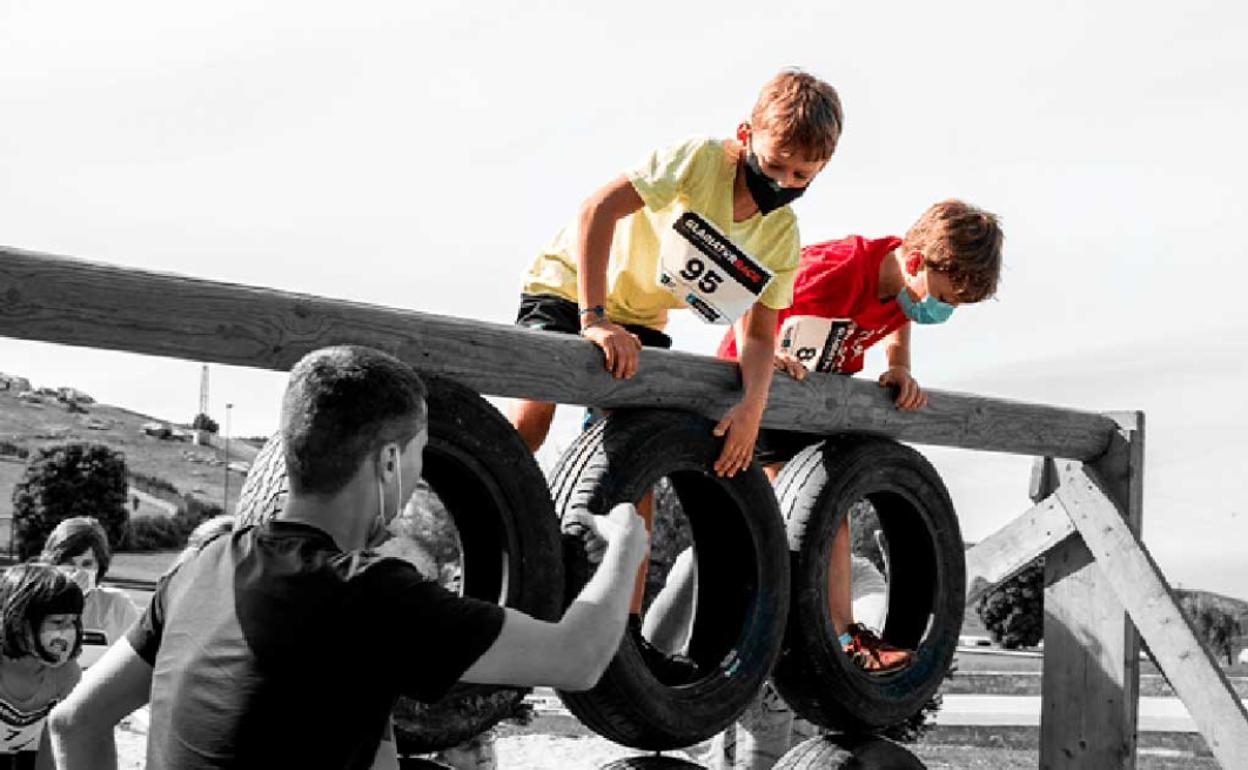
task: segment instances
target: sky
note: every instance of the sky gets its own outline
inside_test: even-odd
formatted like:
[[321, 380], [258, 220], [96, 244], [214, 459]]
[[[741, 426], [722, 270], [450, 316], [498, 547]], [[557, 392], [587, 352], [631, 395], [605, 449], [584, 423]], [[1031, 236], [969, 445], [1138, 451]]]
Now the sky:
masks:
[[[588, 194], [654, 149], [694, 135], [731, 136], [761, 86], [781, 66], [800, 66], [832, 82], [845, 104], [846, 132], [829, 166], [795, 205], [804, 241], [901, 233], [930, 203], [956, 195], [998, 213], [1006, 232], [1006, 267], [996, 300], [958, 310], [948, 324], [914, 333], [914, 375], [927, 387], [1096, 410], [1144, 410], [1148, 416], [1144, 538], [1172, 583], [1248, 598], [1248, 362], [1248, 278], [1241, 224], [1248, 219], [1248, 48], [1248, 6], [1207, 2], [991, 3], [421, 2], [18, 3], [0, 0], [0, 244], [117, 264], [497, 322], [513, 320], [523, 268]], [[198, 407], [199, 363], [0, 339], [0, 372], [23, 374], [39, 384], [77, 386], [99, 399], [170, 419], [189, 421]], [[967, 540], [980, 540], [1027, 508], [1028, 458], [924, 447], [950, 486]], [[209, 412], [236, 435], [264, 435], [275, 429], [282, 375], [213, 365]], [[683, 313], [668, 326], [680, 349], [709, 353], [720, 333]], [[575, 434], [576, 414], [563, 408], [546, 459]], [[878, 353], [862, 376], [880, 372]]]

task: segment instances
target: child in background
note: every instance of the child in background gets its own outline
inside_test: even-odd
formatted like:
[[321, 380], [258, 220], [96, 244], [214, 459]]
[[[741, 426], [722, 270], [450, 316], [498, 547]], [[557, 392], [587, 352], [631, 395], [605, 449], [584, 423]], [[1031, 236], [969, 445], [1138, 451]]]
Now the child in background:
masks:
[[104, 645], [110, 645], [124, 634], [140, 615], [138, 608], [123, 590], [101, 584], [111, 562], [111, 551], [106, 534], [101, 524], [94, 517], [73, 517], [61, 521], [47, 538], [39, 561], [62, 568], [78, 586], [83, 594], [82, 627], [86, 633], [102, 633]]
[[10, 766], [20, 768], [51, 768], [53, 764], [44, 725], [51, 708], [66, 696], [79, 680], [81, 672], [76, 659], [81, 649], [83, 597], [79, 587], [57, 568], [43, 564], [20, 564], [8, 568], [0, 579], [0, 729], [0, 758], [8, 755]]

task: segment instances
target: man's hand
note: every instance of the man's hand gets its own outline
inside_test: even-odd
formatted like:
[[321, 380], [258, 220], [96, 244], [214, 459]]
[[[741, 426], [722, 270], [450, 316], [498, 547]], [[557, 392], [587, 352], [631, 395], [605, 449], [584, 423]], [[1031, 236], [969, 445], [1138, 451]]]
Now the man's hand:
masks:
[[774, 356], [774, 366], [776, 369], [784, 372], [794, 379], [799, 380], [803, 380], [808, 371], [804, 364], [795, 356], [785, 350], [784, 352], [776, 352]]
[[753, 451], [757, 436], [765, 403], [759, 403], [740, 401], [729, 410], [713, 430], [713, 434], [718, 437], [725, 437], [724, 445], [720, 455], [713, 466], [716, 474], [722, 477], [731, 477], [748, 467], [753, 458]]
[[638, 337], [621, 326], [609, 321], [604, 321], [582, 329], [581, 335], [590, 340], [603, 351], [605, 358], [605, 368], [616, 378], [631, 378], [637, 372], [638, 354], [642, 346]]
[[649, 538], [643, 520], [632, 503], [619, 503], [606, 516], [596, 516], [583, 509], [572, 513], [572, 521], [564, 526], [568, 532], [581, 538], [584, 544], [588, 560], [593, 564], [601, 562], [609, 544], [618, 544], [619, 548], [645, 550]]
[[898, 390], [898, 394], [895, 400], [895, 405], [902, 410], [915, 410], [926, 406], [928, 400], [926, 395], [906, 367], [894, 366], [882, 373], [878, 379], [879, 384], [884, 387], [895, 386]]

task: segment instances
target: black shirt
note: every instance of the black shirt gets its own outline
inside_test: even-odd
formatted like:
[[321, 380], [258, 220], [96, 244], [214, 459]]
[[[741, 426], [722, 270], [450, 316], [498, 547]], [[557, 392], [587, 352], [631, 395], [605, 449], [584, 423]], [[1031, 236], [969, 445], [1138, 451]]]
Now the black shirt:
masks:
[[439, 699], [498, 637], [505, 613], [496, 605], [456, 596], [421, 576], [409, 563], [367, 552], [343, 553], [326, 532], [300, 523], [275, 521], [215, 539], [161, 581], [149, 607], [127, 637], [138, 654], [153, 666], [147, 766], [150, 770], [242, 767], [369, 768], [393, 704], [400, 694], [428, 702]]

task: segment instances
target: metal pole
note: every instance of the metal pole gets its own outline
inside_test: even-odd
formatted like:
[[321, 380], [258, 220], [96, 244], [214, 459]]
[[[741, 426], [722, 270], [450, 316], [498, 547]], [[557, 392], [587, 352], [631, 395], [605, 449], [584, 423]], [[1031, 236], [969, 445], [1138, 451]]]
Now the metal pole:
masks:
[[224, 483], [222, 513], [228, 512], [229, 474], [230, 451], [230, 426], [232, 403], [227, 403], [226, 406], [224, 449], [225, 456], [224, 461]]

